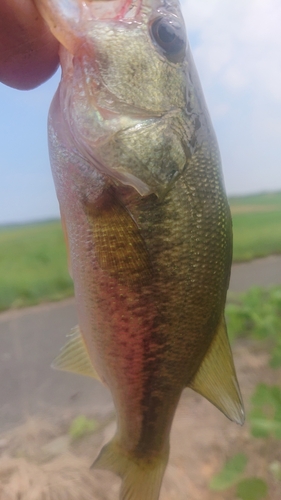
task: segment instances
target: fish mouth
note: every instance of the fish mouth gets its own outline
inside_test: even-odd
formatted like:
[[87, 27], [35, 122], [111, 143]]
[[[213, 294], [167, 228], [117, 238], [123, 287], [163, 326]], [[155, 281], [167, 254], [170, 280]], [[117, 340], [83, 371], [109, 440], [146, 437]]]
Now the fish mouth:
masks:
[[133, 21], [140, 21], [142, 12], [146, 14], [146, 15], [152, 12], [161, 12], [159, 11], [167, 6], [169, 11], [173, 11], [172, 7], [175, 2], [174, 0], [167, 1], [155, 0], [86, 0], [85, 3], [87, 6], [91, 19], [100, 20]]
[[70, 53], [74, 55], [83, 38], [85, 26], [89, 25], [93, 21], [122, 21], [131, 23], [134, 21], [140, 21], [141, 13], [144, 1], [146, 4], [146, 10], [152, 10], [152, 6], [153, 0], [84, 0], [83, 2], [79, 0], [47, 0], [35, 0], [36, 6], [55, 37]]
[[143, 1], [144, 0], [86, 0], [85, 4], [86, 4], [88, 12], [88, 17], [95, 20], [132, 20], [130, 21], [136, 20], [141, 10]]

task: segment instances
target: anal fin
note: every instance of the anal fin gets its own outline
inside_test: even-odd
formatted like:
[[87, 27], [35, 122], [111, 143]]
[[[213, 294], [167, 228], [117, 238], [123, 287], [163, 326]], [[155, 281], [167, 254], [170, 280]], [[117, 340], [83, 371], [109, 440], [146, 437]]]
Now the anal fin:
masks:
[[244, 424], [245, 416], [243, 403], [237, 379], [230, 346], [227, 334], [224, 317], [222, 317], [215, 336], [202, 362], [191, 383], [187, 385], [206, 398], [227, 416], [231, 420], [241, 425]]
[[81, 334], [78, 326], [72, 330], [69, 340], [61, 350], [59, 354], [54, 360], [51, 367], [59, 370], [72, 372], [74, 373], [92, 377], [100, 380], [100, 379], [92, 364], [85, 344]]

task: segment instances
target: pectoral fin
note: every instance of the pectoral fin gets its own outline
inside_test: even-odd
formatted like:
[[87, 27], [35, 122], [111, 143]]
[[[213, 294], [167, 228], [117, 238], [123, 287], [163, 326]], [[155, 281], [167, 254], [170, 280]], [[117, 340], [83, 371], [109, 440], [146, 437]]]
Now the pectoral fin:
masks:
[[104, 193], [99, 205], [95, 206], [85, 203], [84, 209], [87, 216], [90, 228], [92, 232], [97, 260], [102, 270], [106, 271], [109, 275], [113, 276], [121, 282], [130, 285], [150, 282], [152, 275], [150, 257], [146, 245], [139, 228], [130, 213], [122, 204], [119, 200], [114, 190], [110, 189]]
[[73, 329], [69, 340], [66, 344], [61, 350], [60, 354], [55, 358], [51, 366], [54, 368], [59, 370], [72, 372], [74, 373], [92, 377], [100, 380], [100, 379], [92, 364], [86, 347], [78, 326]]
[[245, 417], [243, 403], [237, 379], [233, 362], [232, 354], [227, 334], [224, 317], [223, 316], [216, 334], [212, 343], [195, 376], [189, 386], [194, 390], [206, 398], [227, 416], [231, 420], [243, 425]]

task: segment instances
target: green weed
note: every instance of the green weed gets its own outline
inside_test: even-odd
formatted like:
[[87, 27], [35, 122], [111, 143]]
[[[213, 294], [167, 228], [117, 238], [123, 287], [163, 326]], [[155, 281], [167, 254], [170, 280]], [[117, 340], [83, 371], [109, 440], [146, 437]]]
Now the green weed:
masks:
[[262, 500], [267, 496], [267, 492], [268, 488], [266, 482], [259, 478], [254, 477], [252, 478], [247, 478], [241, 481], [237, 484], [236, 495], [239, 500]]
[[267, 496], [267, 484], [261, 479], [256, 477], [246, 478], [243, 477], [248, 460], [246, 456], [242, 453], [239, 453], [227, 461], [220, 472], [211, 479], [209, 486], [212, 491], [223, 491], [235, 486], [235, 494], [237, 499], [242, 500], [261, 500]]
[[256, 389], [252, 397], [252, 409], [249, 415], [252, 436], [258, 438], [264, 438], [273, 437], [277, 439], [281, 439], [281, 389], [277, 386], [269, 386], [265, 384], [259, 384]]
[[76, 417], [72, 422], [69, 429], [69, 435], [71, 436], [72, 440], [77, 440], [85, 436], [85, 435], [93, 433], [97, 429], [98, 425], [97, 421], [94, 419], [90, 419], [83, 415], [79, 415], [81, 416]]
[[[250, 422], [252, 438], [268, 438], [281, 439], [281, 389], [277, 386], [269, 386], [265, 384], [259, 384], [256, 389], [251, 399], [252, 407], [251, 411], [248, 416]], [[245, 454], [239, 453], [226, 462], [221, 471], [211, 479], [209, 486], [210, 490], [223, 491], [235, 486], [235, 494], [237, 499], [242, 500], [263, 500], [267, 495], [268, 488], [267, 483], [263, 479], [256, 477], [244, 477], [248, 459]], [[275, 461], [268, 465], [268, 468], [275, 480], [281, 481], [281, 462]]]
[[257, 340], [266, 341], [271, 354], [270, 366], [273, 368], [281, 367], [281, 287], [277, 286], [267, 290], [254, 287], [234, 300], [230, 301], [226, 307], [226, 317], [228, 328], [229, 337], [231, 341], [238, 337], [249, 337]]
[[211, 490], [220, 491], [227, 489], [238, 483], [244, 471], [248, 461], [247, 457], [243, 453], [239, 453], [230, 459], [225, 463], [223, 468], [220, 473], [214, 476], [211, 480], [209, 486]]
[[[226, 314], [229, 334], [232, 341], [238, 337], [248, 337], [265, 343], [265, 347], [271, 352], [270, 367], [276, 368], [281, 366], [281, 287], [275, 287], [268, 290], [253, 288], [229, 303], [226, 308]], [[257, 385], [251, 399], [251, 410], [248, 415], [251, 431], [252, 439], [261, 438], [271, 440], [281, 440], [281, 388], [277, 386], [269, 386], [262, 383]], [[220, 473], [213, 477], [209, 485], [210, 489], [218, 491], [226, 490], [232, 487], [235, 489], [236, 500], [262, 500], [267, 496], [268, 490], [267, 482], [258, 477], [245, 477], [245, 470], [248, 459], [245, 455], [240, 453], [231, 458], [224, 466]], [[281, 481], [281, 463], [276, 460], [268, 465], [268, 469], [275, 481]], [[264, 458], [269, 462], [269, 456]]]

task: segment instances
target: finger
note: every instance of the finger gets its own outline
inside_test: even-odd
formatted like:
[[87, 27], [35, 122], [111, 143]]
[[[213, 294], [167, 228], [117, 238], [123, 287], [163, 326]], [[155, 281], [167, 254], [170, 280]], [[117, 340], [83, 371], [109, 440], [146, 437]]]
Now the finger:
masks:
[[58, 65], [58, 42], [53, 36], [31, 0], [0, 0], [0, 81], [12, 87], [20, 89], [30, 89], [39, 85], [52, 76]]

